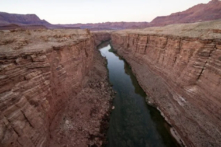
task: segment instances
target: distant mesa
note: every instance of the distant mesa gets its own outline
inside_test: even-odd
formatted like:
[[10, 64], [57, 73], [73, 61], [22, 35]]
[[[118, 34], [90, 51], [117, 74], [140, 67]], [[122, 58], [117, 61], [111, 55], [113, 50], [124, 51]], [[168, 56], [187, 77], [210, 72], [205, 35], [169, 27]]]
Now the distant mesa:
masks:
[[0, 30], [11, 29], [15, 29], [19, 28], [24, 29], [48, 29], [61, 28], [66, 29], [66, 27], [59, 26], [51, 24], [45, 20], [44, 19], [42, 20], [35, 14], [13, 14], [4, 12], [0, 12]]
[[181, 12], [173, 13], [171, 15], [167, 16], [162, 16], [156, 17], [153, 21], [149, 22], [110, 22], [98, 23], [94, 23], [80, 24], [82, 23], [74, 24], [51, 24], [45, 20], [41, 20], [37, 15], [33, 14], [13, 14], [2, 12], [0, 12], [0, 29], [13, 29], [17, 28], [34, 29], [38, 28], [59, 29], [79, 29], [102, 30], [112, 30], [131, 29], [135, 29], [158, 26], [163, 26], [171, 24], [186, 23], [190, 23], [197, 22], [214, 20], [221, 19], [221, 1], [219, 0], [211, 0], [209, 3], [205, 4], [199, 4], [192, 7], [186, 10]]
[[71, 26], [83, 28], [87, 28], [93, 30], [101, 30], [110, 29], [114, 30], [125, 29], [131, 29], [142, 28], [158, 26], [163, 26], [171, 24], [188, 23], [192, 23], [197, 22], [214, 20], [221, 19], [221, 1], [217, 0], [213, 0], [206, 4], [199, 4], [188, 9], [184, 11], [176, 13], [174, 13], [168, 16], [161, 16], [157, 17], [152, 21], [150, 23], [146, 22], [110, 22], [98, 23], [78, 24], [60, 25], [63, 26]]
[[36, 15], [34, 14], [13, 14], [2, 12], [0, 12], [0, 23], [1, 27], [3, 25], [13, 24], [24, 25], [50, 25], [50, 23], [46, 22], [48, 21], [42, 20]]
[[105, 22], [101, 23], [92, 23], [84, 24], [78, 23], [80, 24], [70, 24], [62, 25], [60, 26], [71, 27], [78, 27], [84, 29], [86, 28], [92, 30], [116, 30], [127, 29], [131, 29], [144, 28], [149, 27], [149, 23], [147, 22]]

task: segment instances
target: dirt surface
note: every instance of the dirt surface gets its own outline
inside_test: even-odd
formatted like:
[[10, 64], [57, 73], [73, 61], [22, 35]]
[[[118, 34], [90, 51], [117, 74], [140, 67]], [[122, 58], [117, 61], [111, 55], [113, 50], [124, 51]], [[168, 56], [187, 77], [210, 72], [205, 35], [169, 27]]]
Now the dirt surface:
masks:
[[0, 33], [0, 57], [13, 57], [31, 54], [36, 53], [44, 53], [52, 51], [68, 45], [69, 46], [77, 44], [81, 42], [90, 38], [89, 32], [85, 30], [77, 30], [73, 29], [73, 30], [58, 29], [56, 30], [1, 30]]
[[53, 126], [53, 122], [50, 128], [51, 132], [50, 137], [51, 137], [50, 142], [50, 147], [64, 147], [62, 146], [71, 147], [101, 146], [104, 145], [106, 141], [106, 135], [108, 127], [109, 117], [109, 111], [111, 107], [111, 101], [114, 94], [110, 85], [108, 82], [108, 75], [106, 67], [106, 61], [100, 54], [98, 50], [94, 50], [94, 66], [89, 74], [84, 79], [84, 83], [81, 92], [77, 94], [74, 98], [67, 100], [69, 101], [64, 113], [60, 114], [62, 115], [61, 119], [55, 119], [55, 124], [59, 121], [59, 125], [56, 127]]

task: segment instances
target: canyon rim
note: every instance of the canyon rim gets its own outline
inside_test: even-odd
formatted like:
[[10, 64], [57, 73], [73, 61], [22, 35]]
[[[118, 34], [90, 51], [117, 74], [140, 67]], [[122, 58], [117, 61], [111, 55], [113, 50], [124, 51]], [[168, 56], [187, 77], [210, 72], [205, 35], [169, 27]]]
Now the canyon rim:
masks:
[[[199, 147], [219, 147], [221, 143], [221, 17], [221, 0], [212, 0], [205, 4], [199, 4], [183, 11], [166, 16], [158, 16], [150, 22], [109, 22], [81, 24], [52, 24], [34, 14], [17, 14], [0, 12], [0, 147], [88, 147], [113, 146], [108, 143], [110, 134], [117, 134], [118, 138], [125, 138], [127, 130], [126, 123], [133, 129], [127, 134], [141, 136], [136, 139], [130, 138], [114, 146], [137, 146], [134, 142], [145, 145], [143, 136], [156, 135], [152, 142], [143, 146], [159, 146], [158, 141], [163, 140], [162, 146], [169, 146], [163, 138], [162, 128], [166, 131], [166, 135], [171, 136], [171, 141], [176, 140], [174, 146]], [[124, 89], [116, 90], [116, 86], [111, 81], [111, 73], [120, 69], [116, 67], [122, 63], [122, 70], [133, 86], [129, 91]], [[130, 108], [129, 102], [121, 92], [127, 93], [135, 99], [139, 99], [133, 95], [129, 93], [134, 90], [135, 94], [145, 97], [144, 104], [145, 109], [151, 107], [152, 111], [147, 111], [135, 119], [131, 117], [142, 112], [135, 107]], [[112, 65], [117, 64], [115, 68], [108, 68], [111, 64], [108, 59], [99, 51], [109, 44], [107, 51], [114, 57]], [[116, 120], [113, 116], [117, 113], [125, 114], [129, 111], [129, 117]], [[150, 114], [151, 124], [146, 125], [146, 117], [138, 118], [145, 114]], [[123, 121], [121, 130], [110, 125], [116, 124], [119, 120]], [[159, 113], [162, 123], [157, 124], [158, 118], [153, 111]], [[160, 134], [155, 135], [151, 129], [152, 126]], [[140, 95], [135, 84], [142, 90]], [[143, 124], [139, 125], [132, 122], [139, 121]], [[115, 105], [117, 100], [123, 105]], [[145, 123], [147, 129], [141, 129]], [[143, 130], [138, 134], [135, 130]], [[116, 57], [120, 62], [115, 62]]]

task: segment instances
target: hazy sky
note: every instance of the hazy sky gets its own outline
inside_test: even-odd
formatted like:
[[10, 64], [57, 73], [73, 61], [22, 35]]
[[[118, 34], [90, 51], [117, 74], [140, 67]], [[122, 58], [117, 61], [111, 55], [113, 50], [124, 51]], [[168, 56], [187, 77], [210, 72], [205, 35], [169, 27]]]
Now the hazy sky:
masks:
[[0, 0], [0, 11], [5, 12], [11, 13], [30, 14], [36, 14], [42, 19], [44, 19], [51, 23], [57, 24], [58, 23], [66, 24], [69, 23], [87, 23], [91, 22], [94, 23], [98, 22], [115, 21], [150, 21], [158, 16], [168, 15], [175, 12], [182, 11], [195, 5], [201, 3], [207, 3], [211, 0], [132, 0], [72, 0]]

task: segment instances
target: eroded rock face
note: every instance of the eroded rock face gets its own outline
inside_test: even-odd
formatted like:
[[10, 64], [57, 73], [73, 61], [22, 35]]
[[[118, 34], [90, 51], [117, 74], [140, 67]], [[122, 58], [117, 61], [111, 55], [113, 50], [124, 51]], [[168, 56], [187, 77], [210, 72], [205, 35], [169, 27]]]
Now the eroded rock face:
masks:
[[221, 145], [221, 125], [220, 121], [221, 117], [221, 92], [220, 94], [221, 86], [221, 34], [213, 30], [217, 30], [216, 25], [220, 25], [220, 21], [212, 22], [184, 25], [177, 25], [158, 28], [151, 28], [140, 30], [131, 30], [115, 32], [111, 36], [113, 48], [117, 50], [118, 54], [124, 57], [131, 66], [141, 86], [150, 97], [147, 98], [150, 103], [158, 107], [163, 113], [181, 137], [184, 142], [187, 146], [196, 146], [200, 147], [217, 146]]
[[100, 54], [98, 50], [94, 50], [94, 60], [92, 68], [88, 75], [84, 77], [82, 90], [78, 92], [76, 96], [72, 96], [68, 101], [68, 104], [63, 112], [57, 115], [57, 116], [53, 121], [50, 127], [50, 147], [73, 146], [81, 147], [92, 146], [103, 146], [106, 142], [106, 137], [109, 121], [109, 113], [111, 109], [110, 102], [114, 94], [112, 88], [108, 82], [108, 73], [106, 67], [106, 61]]
[[[94, 65], [94, 51], [95, 47], [94, 40], [88, 31], [84, 30], [35, 30], [31, 31], [4, 31], [0, 32], [0, 105], [0, 146], [30, 146], [49, 146], [50, 134], [49, 128], [53, 129], [59, 126], [60, 120], [63, 116], [59, 117], [58, 115], [64, 113], [66, 107], [72, 107], [68, 105], [82, 89], [85, 85], [84, 79], [90, 72]], [[107, 109], [103, 109], [101, 114], [101, 115], [105, 113]], [[69, 121], [65, 119], [65, 123], [72, 125]], [[106, 100], [105, 102], [109, 101], [108, 97]], [[106, 95], [111, 94], [106, 92]]]

